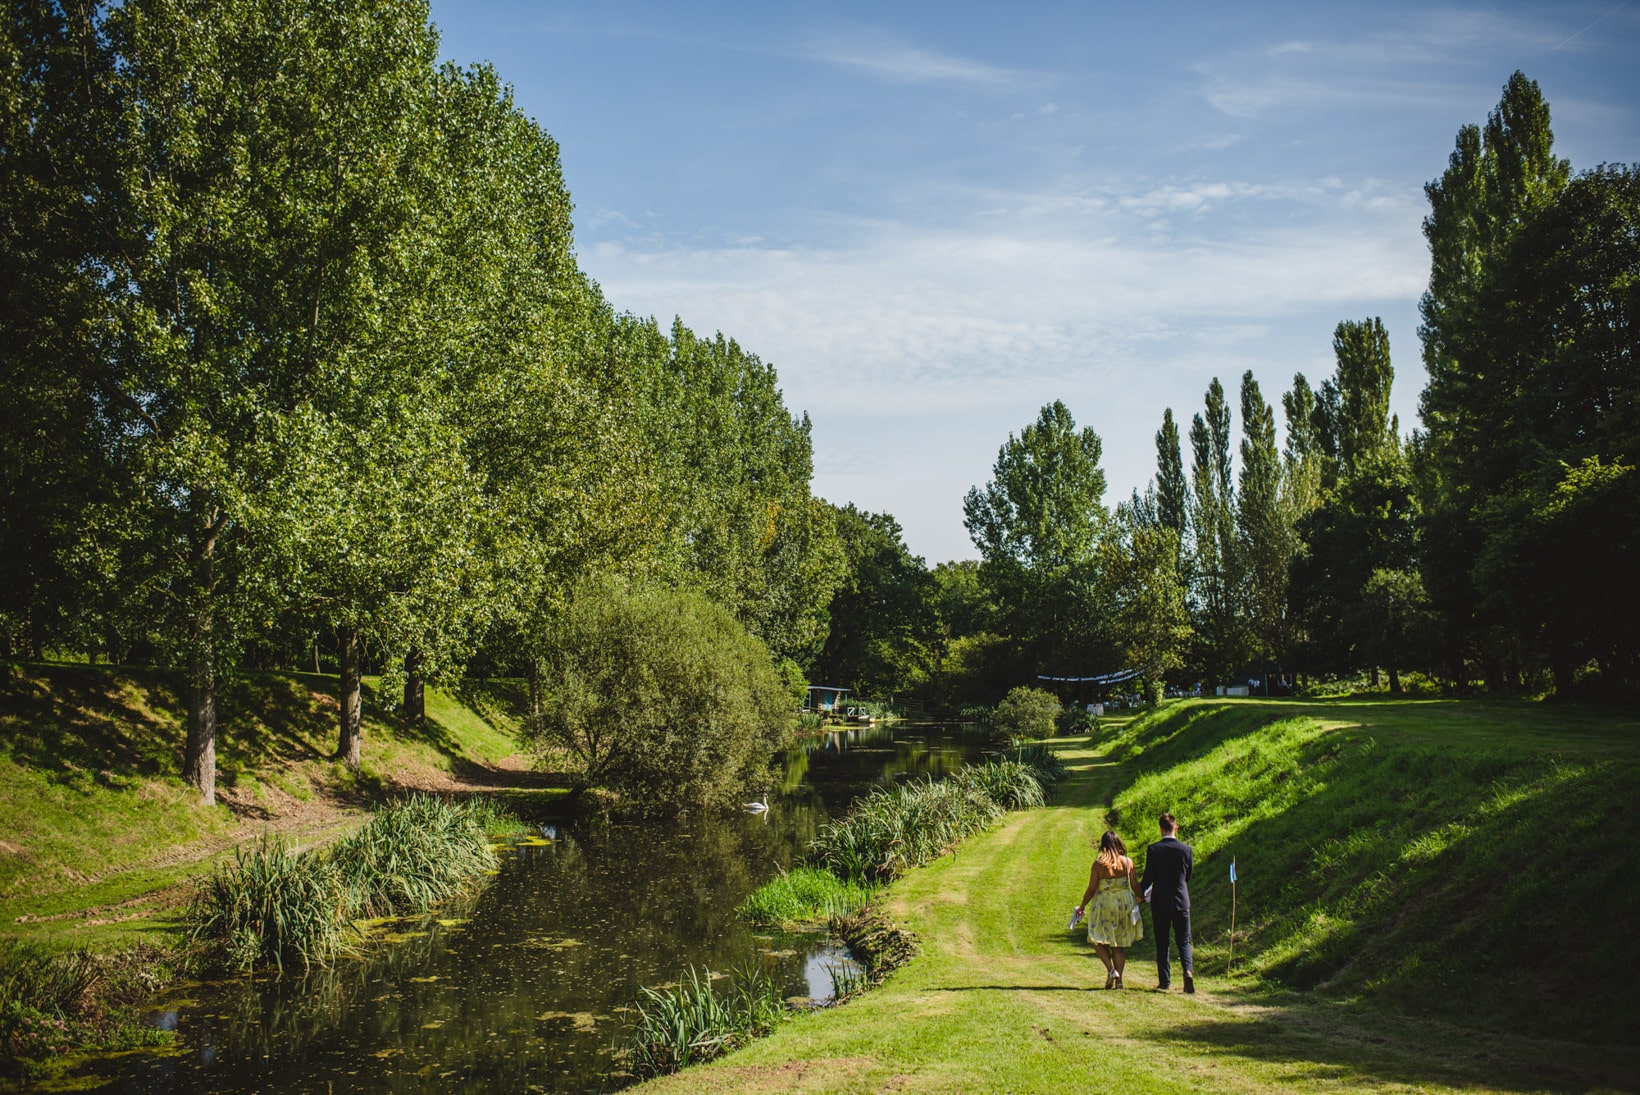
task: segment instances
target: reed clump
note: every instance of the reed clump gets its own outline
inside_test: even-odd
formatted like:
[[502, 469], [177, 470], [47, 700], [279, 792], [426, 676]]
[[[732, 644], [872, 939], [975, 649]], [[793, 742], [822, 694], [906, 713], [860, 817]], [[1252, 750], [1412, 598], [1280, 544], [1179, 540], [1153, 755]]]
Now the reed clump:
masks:
[[486, 831], [500, 816], [496, 805], [481, 801], [450, 803], [419, 793], [379, 810], [358, 832], [326, 849], [296, 850], [275, 837], [236, 851], [234, 861], [217, 870], [202, 884], [187, 915], [191, 936], [216, 946], [226, 967], [245, 970], [270, 963], [283, 971], [287, 958], [305, 965], [324, 964], [353, 950], [358, 938], [351, 923], [359, 918], [420, 913], [458, 893], [483, 872], [494, 868], [497, 860]]
[[873, 892], [872, 888], [852, 880], [843, 879], [820, 867], [798, 866], [754, 891], [737, 910], [741, 917], [758, 926], [776, 926], [809, 922], [823, 922], [853, 913], [868, 904]]
[[1016, 760], [1005, 759], [997, 762], [965, 767], [955, 776], [955, 781], [967, 788], [981, 794], [1006, 811], [1011, 811], [1039, 807], [1046, 803], [1046, 792], [1043, 779], [1036, 768]]
[[1002, 755], [1004, 760], [1024, 764], [1034, 771], [1044, 789], [1063, 780], [1069, 775], [1069, 771], [1056, 751], [1044, 743], [1039, 742], [1012, 747]]
[[335, 842], [327, 858], [343, 888], [351, 915], [375, 918], [422, 912], [458, 893], [472, 877], [495, 867], [496, 857], [480, 820], [480, 808], [463, 803], [453, 807], [432, 796], [414, 795], [383, 808], [353, 836]]
[[878, 787], [858, 801], [847, 815], [824, 826], [810, 844], [816, 860], [839, 878], [870, 884], [887, 883], [912, 868], [930, 862], [965, 837], [989, 825], [1005, 811], [986, 795], [954, 780], [941, 782], [930, 780], [913, 781], [887, 789]]
[[653, 1077], [712, 1060], [753, 1039], [765, 1035], [789, 1014], [778, 988], [764, 971], [753, 966], [737, 972], [721, 992], [714, 986], [712, 973], [702, 973], [691, 965], [675, 987], [658, 989], [641, 988], [632, 1006], [635, 1017], [619, 1055], [626, 1069], [640, 1078]]

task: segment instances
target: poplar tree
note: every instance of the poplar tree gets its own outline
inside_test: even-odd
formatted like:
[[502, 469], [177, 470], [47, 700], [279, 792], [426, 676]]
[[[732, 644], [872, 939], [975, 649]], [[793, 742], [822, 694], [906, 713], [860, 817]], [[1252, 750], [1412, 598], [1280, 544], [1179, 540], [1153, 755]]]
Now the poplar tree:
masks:
[[1199, 662], [1212, 674], [1220, 677], [1234, 670], [1241, 657], [1235, 594], [1239, 582], [1231, 456], [1231, 418], [1221, 382], [1215, 377], [1206, 392], [1204, 412], [1193, 416], [1189, 437], [1192, 446], [1191, 499], [1188, 524], [1193, 536], [1194, 603]]
[[1264, 399], [1250, 369], [1242, 378], [1240, 393], [1242, 433], [1240, 448], [1241, 463], [1236, 503], [1237, 558], [1241, 561], [1236, 601], [1244, 607], [1246, 623], [1259, 655], [1268, 659], [1281, 659], [1288, 647], [1287, 602], [1288, 570], [1297, 545], [1281, 501], [1282, 467], [1276, 440], [1273, 408]]

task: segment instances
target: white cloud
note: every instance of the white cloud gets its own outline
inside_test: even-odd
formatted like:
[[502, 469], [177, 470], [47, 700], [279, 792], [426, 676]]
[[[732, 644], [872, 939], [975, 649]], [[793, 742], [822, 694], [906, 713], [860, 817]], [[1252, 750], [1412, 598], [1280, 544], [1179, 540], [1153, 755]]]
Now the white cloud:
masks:
[[[588, 245], [581, 260], [618, 307], [667, 319], [677, 313], [699, 331], [723, 330], [778, 368], [789, 408], [810, 411], [816, 426], [817, 492], [896, 514], [914, 550], [936, 560], [968, 553], [960, 522], [960, 493], [986, 477], [997, 445], [1049, 399], [1062, 398], [1104, 435], [1114, 501], [1149, 474], [1150, 437], [1164, 405], [1192, 406], [1213, 371], [1230, 380], [1255, 367], [1273, 398], [1295, 370], [1312, 366], [1282, 343], [1294, 317], [1320, 312], [1337, 319], [1416, 300], [1428, 268], [1417, 220], [1345, 194], [1376, 194], [1375, 184], [1323, 179], [1262, 185], [1186, 181], [1091, 201], [1087, 195], [1016, 195], [999, 202], [1009, 210], [978, 223], [932, 226], [857, 221], [849, 238], [829, 248], [734, 245], [649, 249], [616, 239]], [[1145, 210], [1248, 202], [1262, 208], [1279, 198], [1284, 212], [1328, 212], [1232, 235], [1141, 232]], [[1302, 336], [1327, 357], [1330, 322]]]
[[965, 83], [1000, 87], [1020, 82], [1023, 75], [1008, 69], [926, 48], [890, 41], [874, 31], [843, 37], [836, 36], [817, 38], [803, 54], [812, 59], [858, 69], [878, 78], [895, 83]]

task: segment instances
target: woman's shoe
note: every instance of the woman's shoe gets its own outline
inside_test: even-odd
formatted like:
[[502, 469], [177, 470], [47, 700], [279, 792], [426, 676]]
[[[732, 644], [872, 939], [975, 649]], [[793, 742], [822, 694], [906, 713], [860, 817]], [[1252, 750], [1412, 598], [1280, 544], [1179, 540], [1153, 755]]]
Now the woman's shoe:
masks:
[[1107, 990], [1111, 989], [1116, 980], [1116, 975], [1114, 970], [1107, 970], [1107, 976], [1104, 988]]
[[1121, 973], [1113, 973], [1114, 983], [1114, 988], [1120, 990], [1123, 986]]

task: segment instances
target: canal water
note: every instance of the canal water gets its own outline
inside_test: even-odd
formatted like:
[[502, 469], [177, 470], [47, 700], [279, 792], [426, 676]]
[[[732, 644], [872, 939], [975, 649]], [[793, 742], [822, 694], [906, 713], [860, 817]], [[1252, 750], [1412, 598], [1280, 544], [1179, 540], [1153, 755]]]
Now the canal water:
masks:
[[388, 924], [388, 942], [371, 945], [364, 957], [300, 976], [242, 978], [180, 987], [157, 1010], [152, 1021], [177, 1033], [174, 1046], [160, 1053], [131, 1055], [96, 1063], [83, 1079], [106, 1078], [111, 1093], [598, 1092], [618, 1087], [611, 1049], [624, 1031], [626, 1006], [641, 988], [672, 985], [689, 966], [718, 978], [755, 965], [768, 973], [795, 1005], [822, 1004], [832, 995], [831, 971], [853, 964], [845, 950], [822, 935], [753, 931], [733, 911], [750, 892], [801, 857], [818, 827], [871, 787], [928, 775], [942, 777], [978, 757], [985, 740], [928, 726], [899, 726], [826, 733], [789, 750], [776, 766], [765, 814], [737, 813], [667, 822], [575, 821], [504, 851], [500, 871], [474, 896], [422, 918]]

